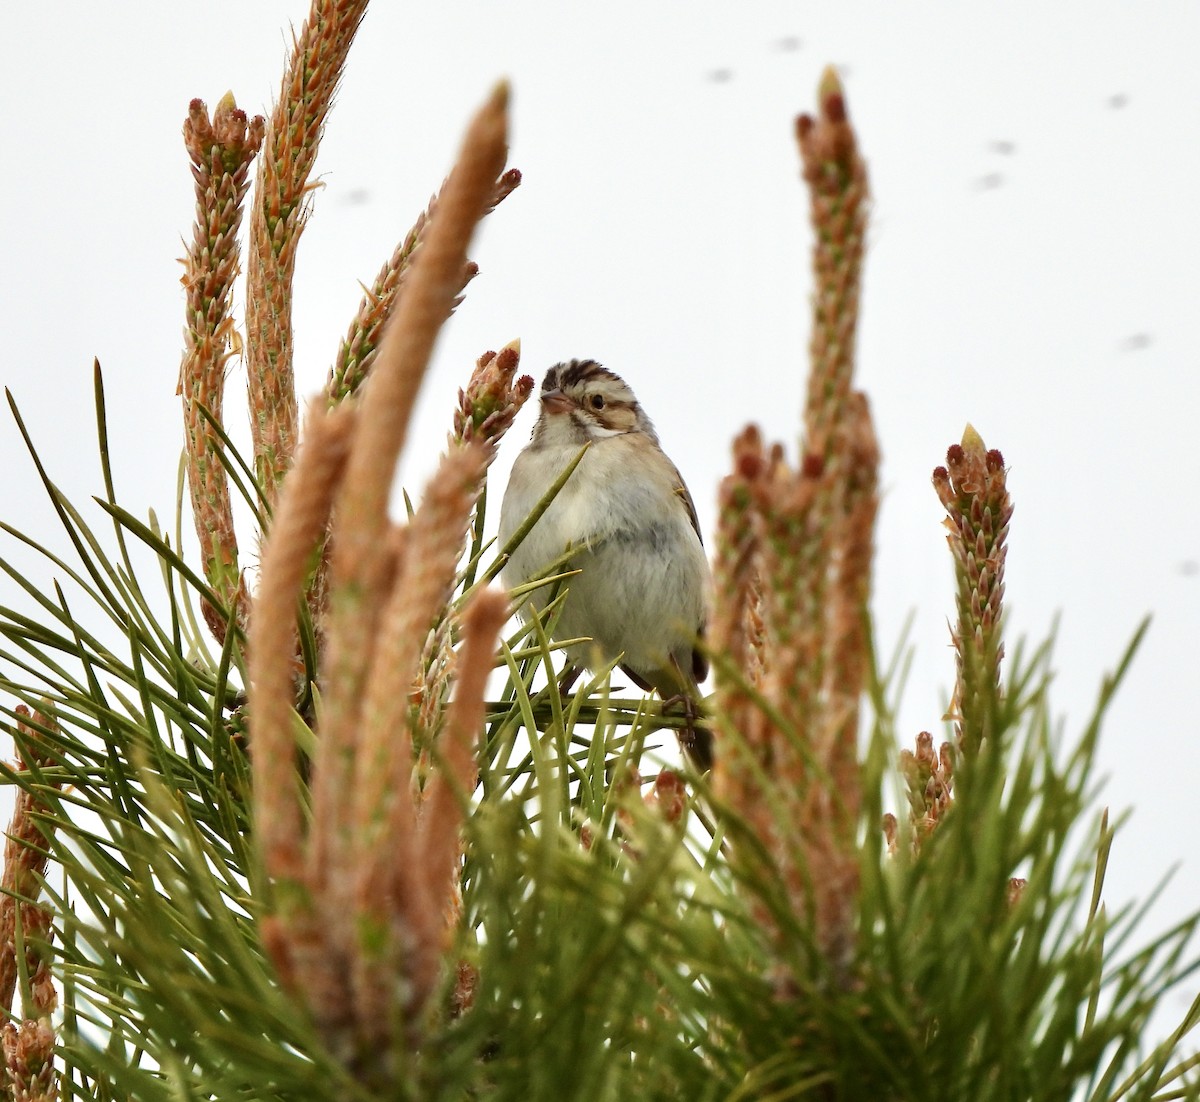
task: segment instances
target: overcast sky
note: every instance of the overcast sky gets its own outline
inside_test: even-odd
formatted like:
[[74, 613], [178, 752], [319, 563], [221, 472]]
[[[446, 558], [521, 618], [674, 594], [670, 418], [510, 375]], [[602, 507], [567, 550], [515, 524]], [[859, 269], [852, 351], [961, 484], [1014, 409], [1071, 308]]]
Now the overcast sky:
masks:
[[[479, 353], [519, 336], [531, 374], [567, 357], [595, 357], [630, 381], [689, 483], [707, 536], [731, 438], [750, 419], [795, 448], [805, 366], [809, 233], [791, 119], [811, 106], [822, 66], [837, 64], [869, 164], [874, 198], [860, 340], [859, 382], [869, 393], [882, 444], [884, 489], [874, 603], [880, 649], [891, 651], [910, 612], [917, 655], [900, 717], [908, 738], [937, 724], [954, 675], [946, 620], [953, 612], [952, 572], [929, 475], [968, 420], [1006, 457], [1015, 504], [1008, 572], [1009, 638], [1043, 638], [1059, 615], [1055, 701], [1068, 742], [1080, 730], [1100, 683], [1146, 612], [1155, 622], [1103, 736], [1104, 802], [1135, 810], [1110, 863], [1110, 899], [1144, 896], [1175, 861], [1184, 864], [1152, 920], [1156, 927], [1200, 905], [1200, 866], [1194, 854], [1200, 700], [1200, 553], [1195, 426], [1200, 407], [1200, 65], [1200, 8], [1191, 3], [606, 3], [377, 3], [363, 28], [317, 164], [323, 184], [300, 249], [296, 293], [297, 370], [303, 395], [318, 389], [362, 292], [448, 169], [467, 117], [499, 76], [514, 85], [512, 161], [526, 182], [487, 222], [473, 252], [482, 270], [439, 345], [402, 478], [416, 492], [446, 432], [455, 393]], [[184, 312], [177, 260], [194, 213], [191, 183], [179, 130], [192, 96], [213, 105], [228, 88], [251, 114], [270, 108], [299, 0], [131, 0], [109, 5], [72, 1], [3, 7], [0, 211], [0, 382], [12, 389], [61, 486], [77, 501], [100, 490], [93, 435], [92, 356], [105, 367], [120, 498], [136, 513], [172, 510], [182, 424], [175, 392]], [[52, 540], [53, 523], [6, 410], [0, 425], [3, 519]], [[518, 424], [496, 468], [497, 488], [531, 427], [532, 411]], [[231, 423], [240, 424], [242, 377], [234, 375], [226, 401]]]

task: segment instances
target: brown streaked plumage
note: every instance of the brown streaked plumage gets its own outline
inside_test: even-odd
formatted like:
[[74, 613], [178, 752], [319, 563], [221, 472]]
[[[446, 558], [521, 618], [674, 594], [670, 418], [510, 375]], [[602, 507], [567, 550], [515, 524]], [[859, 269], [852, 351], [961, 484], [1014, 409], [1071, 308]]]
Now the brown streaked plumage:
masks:
[[[694, 504], [678, 470], [662, 451], [654, 426], [623, 379], [593, 360], [574, 360], [549, 368], [540, 391], [541, 412], [528, 446], [516, 460], [502, 506], [500, 537], [506, 543], [583, 445], [591, 446], [560, 492], [511, 557], [503, 576], [512, 588], [537, 578], [570, 546], [580, 549], [570, 564], [582, 572], [572, 579], [553, 634], [557, 640], [586, 636], [591, 641], [568, 648], [567, 684], [581, 669], [620, 659], [620, 668], [644, 691], [656, 690], [665, 702], [684, 701], [688, 716], [694, 718], [699, 684], [708, 674], [708, 662], [698, 645], [707, 617], [709, 574]], [[678, 733], [685, 750], [701, 770], [712, 765], [711, 733], [691, 723]], [[552, 590], [545, 586], [528, 597], [534, 610], [543, 609]]]

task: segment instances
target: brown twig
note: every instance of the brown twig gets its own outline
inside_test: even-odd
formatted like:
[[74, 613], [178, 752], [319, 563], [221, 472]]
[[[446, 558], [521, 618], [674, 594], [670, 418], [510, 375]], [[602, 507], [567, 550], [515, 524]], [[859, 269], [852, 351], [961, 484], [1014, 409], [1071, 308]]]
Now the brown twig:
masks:
[[868, 617], [875, 522], [878, 509], [878, 483], [879, 451], [867, 400], [861, 392], [852, 392], [845, 408], [844, 438], [838, 448], [843, 457], [842, 501], [835, 520], [833, 572], [828, 619], [831, 655], [827, 680], [831, 778], [837, 791], [843, 794], [841, 809], [851, 832], [860, 810], [861, 785], [858, 778], [857, 740], [860, 706], [868, 672], [869, 635]]
[[[55, 1036], [51, 1018], [57, 1004], [57, 995], [44, 947], [51, 934], [52, 916], [48, 908], [36, 902], [48, 864], [50, 842], [44, 817], [50, 809], [29, 788], [19, 789], [7, 835], [0, 901], [0, 1008], [9, 1019], [4, 1023], [2, 1037], [7, 1090], [12, 1098], [39, 1102], [57, 1098], [57, 1080], [53, 1062]], [[55, 730], [54, 719], [18, 706], [17, 769], [42, 768], [53, 764], [55, 759], [43, 732]], [[23, 974], [21, 1018], [13, 1019], [11, 1015], [18, 979]]]
[[717, 713], [734, 731], [747, 732], [762, 718], [748, 691], [762, 688], [764, 629], [762, 619], [761, 538], [750, 484], [760, 476], [763, 451], [761, 436], [756, 426], [748, 426], [733, 442], [733, 472], [722, 481], [719, 491], [719, 512], [715, 559], [713, 568], [715, 596], [708, 636], [714, 654], [724, 655], [739, 677], [717, 677]]
[[[391, 483], [420, 380], [439, 327], [449, 315], [470, 234], [486, 208], [506, 152], [506, 91], [500, 88], [473, 122], [380, 348], [372, 383], [354, 409], [353, 429], [329, 430], [343, 423], [327, 413], [315, 416], [293, 472], [287, 479], [264, 554], [262, 583], [251, 628], [251, 731], [255, 768], [255, 808], [264, 866], [276, 884], [272, 910], [263, 937], [284, 983], [302, 998], [334, 1053], [364, 1082], [382, 1083], [397, 1047], [419, 1044], [421, 1016], [445, 966], [446, 922], [458, 893], [452, 857], [461, 810], [447, 795], [471, 781], [471, 745], [483, 726], [483, 679], [492, 661], [504, 596], [480, 593], [467, 611], [462, 672], [439, 752], [444, 781], [435, 770], [428, 783], [433, 803], [417, 799], [413, 763], [412, 694], [427, 636], [445, 615], [489, 447], [478, 440], [450, 450], [409, 526], [396, 528], [386, 513]], [[307, 832], [300, 818], [295, 759], [292, 671], [296, 603], [333, 505], [330, 613], [322, 673], [322, 705], [312, 768], [312, 816]]]
[[[857, 824], [863, 797], [857, 746], [859, 706], [868, 670], [867, 616], [879, 456], [866, 399], [851, 389], [866, 208], [866, 177], [837, 77], [828, 70], [821, 81], [819, 116], [798, 119], [797, 134], [812, 201], [816, 289], [802, 460], [792, 469], [779, 446], [766, 447], [755, 429], [745, 430], [734, 445], [734, 471], [722, 485], [712, 637], [718, 656], [717, 694], [728, 737], [717, 755], [716, 788], [756, 842], [793, 915], [807, 922], [823, 973], [845, 983], [853, 950], [858, 881]], [[760, 921], [777, 938], [786, 938], [788, 926], [761, 896], [752, 902]], [[794, 979], [783, 965], [776, 980], [784, 992]], [[751, 847], [734, 848], [735, 861], [752, 861]], [[780, 960], [796, 958], [781, 945]]]
[[935, 753], [932, 734], [922, 731], [917, 737], [915, 751], [900, 750], [900, 767], [908, 788], [909, 814], [913, 828], [912, 847], [917, 850], [946, 814], [953, 802], [953, 783], [954, 755], [952, 746], [944, 741]]
[[796, 120], [796, 134], [810, 196], [810, 215], [815, 237], [813, 256], [814, 283], [810, 367], [804, 417], [805, 451], [830, 460], [833, 433], [845, 420], [844, 408], [852, 388], [862, 268], [868, 209], [868, 189], [865, 163], [858, 152], [856, 136], [848, 118], [844, 93], [834, 69], [825, 70], [818, 89], [819, 111], [816, 118], [803, 114]]
[[303, 870], [300, 855], [301, 813], [296, 771], [296, 746], [293, 728], [294, 668], [291, 657], [295, 652], [296, 621], [295, 596], [304, 582], [317, 541], [325, 531], [349, 453], [356, 413], [350, 406], [328, 412], [314, 407], [306, 423], [305, 442], [281, 500], [274, 525], [264, 547], [249, 661], [252, 726], [255, 761], [255, 813], [268, 876], [277, 881], [299, 881]]
[[[932, 480], [946, 512], [947, 540], [954, 558], [957, 584], [957, 622], [951, 633], [956, 656], [956, 685], [948, 717], [956, 724], [957, 747], [944, 741], [935, 754], [930, 732], [918, 734], [915, 751], [901, 750], [900, 763], [907, 785], [912, 848], [917, 851], [954, 803], [954, 775], [957, 754], [973, 756], [994, 731], [994, 707], [999, 698], [1003, 644], [1001, 635], [1007, 534], [1013, 508], [1007, 489], [1003, 456], [996, 450], [988, 451], [976, 430], [968, 424], [961, 441], [947, 450], [947, 466], [934, 469]], [[899, 832], [894, 816], [884, 819], [890, 849], [895, 849]]]
[[14, 1102], [54, 1102], [59, 1097], [57, 1072], [54, 1065], [55, 1033], [49, 1017], [41, 1017], [20, 1022], [6, 1022], [0, 1035], [7, 1077], [7, 1091]]
[[[535, 381], [528, 375], [518, 376], [520, 361], [520, 341], [512, 341], [498, 352], [488, 351], [480, 357], [466, 387], [461, 389], [448, 443], [451, 450], [475, 442], [482, 447], [485, 467], [493, 461], [500, 442], [532, 391]], [[456, 625], [456, 616], [451, 606], [428, 637], [421, 663], [422, 676], [416, 688], [418, 713], [416, 729], [419, 737], [428, 738], [445, 705], [445, 694], [454, 670], [454, 652], [449, 644]], [[482, 475], [473, 490], [472, 506], [477, 507], [484, 484]]]
[[298, 243], [307, 218], [312, 173], [325, 122], [350, 49], [366, 8], [366, 0], [313, 0], [309, 15], [296, 37], [279, 95], [267, 127], [251, 213], [246, 313], [246, 359], [256, 475], [269, 504], [274, 502], [279, 484], [290, 463], [297, 443], [297, 404], [293, 374], [292, 290]]
[[958, 622], [953, 635], [958, 673], [951, 712], [957, 721], [959, 746], [967, 753], [977, 752], [984, 739], [991, 735], [993, 722], [992, 707], [998, 696], [1003, 649], [1001, 627], [1007, 535], [1013, 509], [1007, 489], [1003, 457], [998, 450], [987, 450], [978, 433], [968, 424], [961, 443], [948, 448], [946, 466], [934, 469], [933, 484], [947, 512], [947, 540], [954, 558], [958, 589]]
[[[440, 198], [440, 191], [418, 216], [413, 226], [381, 269], [371, 287], [366, 289], [355, 318], [340, 346], [326, 385], [326, 398], [332, 405], [357, 392], [369, 374], [376, 358], [383, 329], [402, 291], [402, 287]], [[488, 214], [519, 186], [522, 177], [518, 169], [509, 169], [500, 175], [488, 208]], [[461, 283], [455, 295], [454, 306], [459, 304], [462, 292], [479, 269], [469, 261], [461, 272]]]
[[485, 211], [507, 153], [505, 119], [507, 89], [501, 86], [471, 124], [459, 160], [442, 193], [442, 199], [391, 323], [386, 331], [338, 504], [339, 523], [332, 554], [328, 638], [323, 674], [325, 713], [324, 735], [318, 748], [319, 782], [314, 792], [315, 812], [322, 821], [333, 822], [342, 796], [351, 782], [345, 770], [358, 734], [356, 715], [371, 665], [379, 615], [387, 598], [387, 503], [396, 462], [407, 434], [408, 423], [437, 332], [449, 315], [470, 235]]
[[[412, 826], [416, 819], [413, 789], [413, 732], [410, 720], [410, 695], [419, 678], [423, 643], [451, 599], [456, 564], [461, 555], [476, 481], [482, 471], [482, 455], [478, 446], [444, 456], [408, 529], [404, 559], [381, 619], [373, 651], [373, 662], [359, 716], [352, 787], [343, 796], [352, 814], [342, 852], [330, 847], [331, 866], [315, 872], [338, 893], [338, 879], [348, 877], [360, 910], [374, 923], [387, 924], [396, 899], [408, 899], [406, 940], [422, 965], [428, 962], [427, 946], [440, 940], [442, 918], [420, 870], [431, 856], [420, 849]], [[387, 987], [378, 982], [382, 971], [367, 953], [358, 955], [361, 971], [356, 984], [360, 999], [388, 999]], [[416, 989], [426, 991], [431, 977], [423, 973]], [[314, 828], [321, 832], [327, 824], [318, 813]], [[362, 1017], [375, 1018], [386, 1002]], [[418, 916], [424, 924], [418, 928], [413, 920]]]
[[[221, 602], [244, 626], [249, 596], [240, 572], [228, 477], [220, 457], [224, 446], [213, 424], [222, 425], [225, 372], [235, 334], [231, 310], [233, 284], [239, 268], [238, 235], [251, 164], [261, 145], [265, 123], [260, 115], [249, 121], [229, 93], [219, 102], [210, 122], [206, 106], [198, 98], [191, 102], [183, 133], [195, 183], [197, 210], [192, 242], [184, 259], [187, 321], [179, 387], [183, 399], [190, 497], [207, 580]], [[204, 604], [205, 619], [218, 641], [224, 642], [228, 613]]]

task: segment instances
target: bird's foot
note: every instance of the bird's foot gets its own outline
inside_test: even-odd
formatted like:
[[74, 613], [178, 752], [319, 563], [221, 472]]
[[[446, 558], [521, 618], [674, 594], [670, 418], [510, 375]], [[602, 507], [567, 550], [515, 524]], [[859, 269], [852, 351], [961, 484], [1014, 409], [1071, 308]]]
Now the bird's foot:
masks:
[[564, 696], [569, 695], [574, 684], [582, 672], [582, 667], [568, 665], [559, 676], [558, 681], [558, 691], [560, 696]]
[[711, 730], [702, 723], [702, 714], [693, 696], [686, 693], [677, 693], [662, 699], [662, 711], [664, 715], [670, 713], [681, 714], [687, 725], [676, 730], [678, 740], [687, 757], [701, 774], [712, 769], [713, 763], [713, 740]]

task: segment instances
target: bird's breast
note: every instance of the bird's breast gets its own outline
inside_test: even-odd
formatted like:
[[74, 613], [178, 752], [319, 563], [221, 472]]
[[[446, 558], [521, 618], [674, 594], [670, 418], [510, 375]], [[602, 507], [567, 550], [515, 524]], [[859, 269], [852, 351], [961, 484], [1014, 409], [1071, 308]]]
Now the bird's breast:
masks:
[[[650, 465], [626, 437], [594, 443], [528, 535], [512, 560], [512, 574], [526, 579], [540, 572], [570, 544], [603, 552], [604, 547], [663, 556], [705, 559], [685, 506], [667, 474]], [[508, 540], [579, 452], [575, 447], [527, 448], [516, 461], [502, 508], [501, 541]]]

